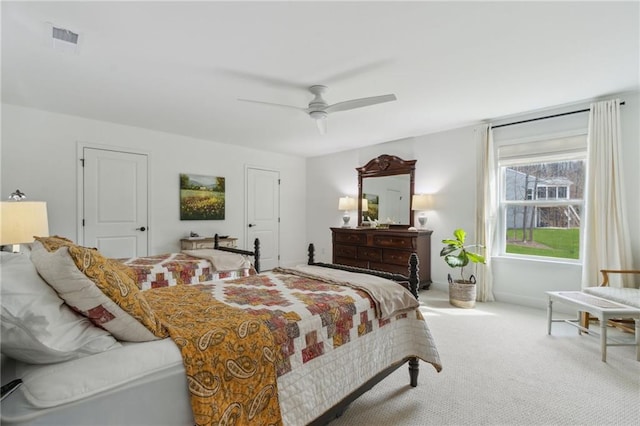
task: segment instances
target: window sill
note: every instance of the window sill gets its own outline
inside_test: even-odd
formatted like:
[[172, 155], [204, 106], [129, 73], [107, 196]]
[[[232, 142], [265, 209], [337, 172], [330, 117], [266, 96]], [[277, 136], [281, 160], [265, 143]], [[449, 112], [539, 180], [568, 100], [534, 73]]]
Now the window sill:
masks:
[[529, 256], [507, 255], [497, 255], [491, 257], [492, 261], [497, 260], [500, 262], [513, 262], [538, 263], [549, 264], [570, 265], [582, 267], [582, 261], [574, 259], [565, 259], [548, 257], [536, 256]]

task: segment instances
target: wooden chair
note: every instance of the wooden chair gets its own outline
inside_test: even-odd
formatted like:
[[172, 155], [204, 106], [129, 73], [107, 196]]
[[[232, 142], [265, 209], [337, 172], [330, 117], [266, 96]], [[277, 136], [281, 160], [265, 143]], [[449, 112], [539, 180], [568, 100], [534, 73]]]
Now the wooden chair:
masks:
[[[626, 332], [633, 333], [635, 332], [634, 321], [633, 319], [622, 319], [611, 319], [608, 321], [608, 325], [618, 328]], [[603, 280], [599, 287], [605, 287], [609, 286], [609, 274], [636, 274], [640, 275], [640, 270], [621, 270], [603, 269], [599, 271], [603, 274]], [[581, 312], [580, 323], [582, 326], [588, 329], [590, 320], [592, 320], [588, 312]], [[594, 322], [597, 319], [593, 318]]]

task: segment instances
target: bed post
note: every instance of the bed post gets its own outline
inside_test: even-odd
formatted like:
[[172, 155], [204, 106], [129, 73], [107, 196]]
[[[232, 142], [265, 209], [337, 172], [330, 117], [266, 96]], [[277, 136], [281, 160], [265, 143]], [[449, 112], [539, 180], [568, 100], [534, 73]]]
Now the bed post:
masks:
[[[419, 260], [416, 254], [412, 252], [409, 262], [409, 282], [410, 290], [416, 299], [418, 299], [418, 266]], [[416, 387], [418, 383], [419, 367], [419, 361], [417, 357], [411, 357], [408, 362], [409, 366], [410, 384], [412, 387]]]
[[412, 253], [409, 262], [409, 289], [416, 299], [418, 299], [418, 265], [419, 261], [417, 255], [414, 253]]
[[255, 238], [254, 243], [254, 267], [256, 271], [256, 273], [260, 273], [260, 243], [259, 238]]
[[315, 249], [313, 243], [310, 243], [308, 247], [308, 263], [309, 265], [313, 265], [315, 263], [314, 260], [314, 253]]
[[214, 236], [214, 249], [219, 249], [219, 235], [216, 233]]

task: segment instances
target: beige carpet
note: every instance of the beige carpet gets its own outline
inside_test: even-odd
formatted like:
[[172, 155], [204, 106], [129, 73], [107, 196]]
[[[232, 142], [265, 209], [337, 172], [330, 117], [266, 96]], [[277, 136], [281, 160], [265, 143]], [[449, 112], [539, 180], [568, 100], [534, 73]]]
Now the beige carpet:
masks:
[[402, 367], [354, 402], [341, 417], [331, 422], [331, 426], [378, 425], [640, 425], [640, 362], [635, 361], [635, 347], [608, 347], [607, 363], [601, 362], [599, 338], [587, 335], [579, 336], [575, 327], [562, 323], [554, 323], [551, 337], [547, 335], [546, 311], [495, 302], [477, 304], [475, 309], [459, 309], [448, 305], [448, 294], [437, 290], [421, 291], [422, 310], [436, 341], [443, 365], [443, 371], [438, 373], [428, 364], [421, 362], [418, 388], [410, 388], [407, 367]]

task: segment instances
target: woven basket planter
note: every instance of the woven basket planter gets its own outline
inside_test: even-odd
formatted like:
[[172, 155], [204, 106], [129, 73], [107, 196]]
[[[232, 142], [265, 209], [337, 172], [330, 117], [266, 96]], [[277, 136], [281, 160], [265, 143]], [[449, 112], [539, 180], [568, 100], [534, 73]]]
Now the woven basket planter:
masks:
[[448, 275], [449, 289], [449, 300], [451, 305], [461, 308], [474, 308], [476, 300], [476, 281], [473, 274], [468, 282], [462, 282], [459, 280], [453, 280], [450, 274]]

